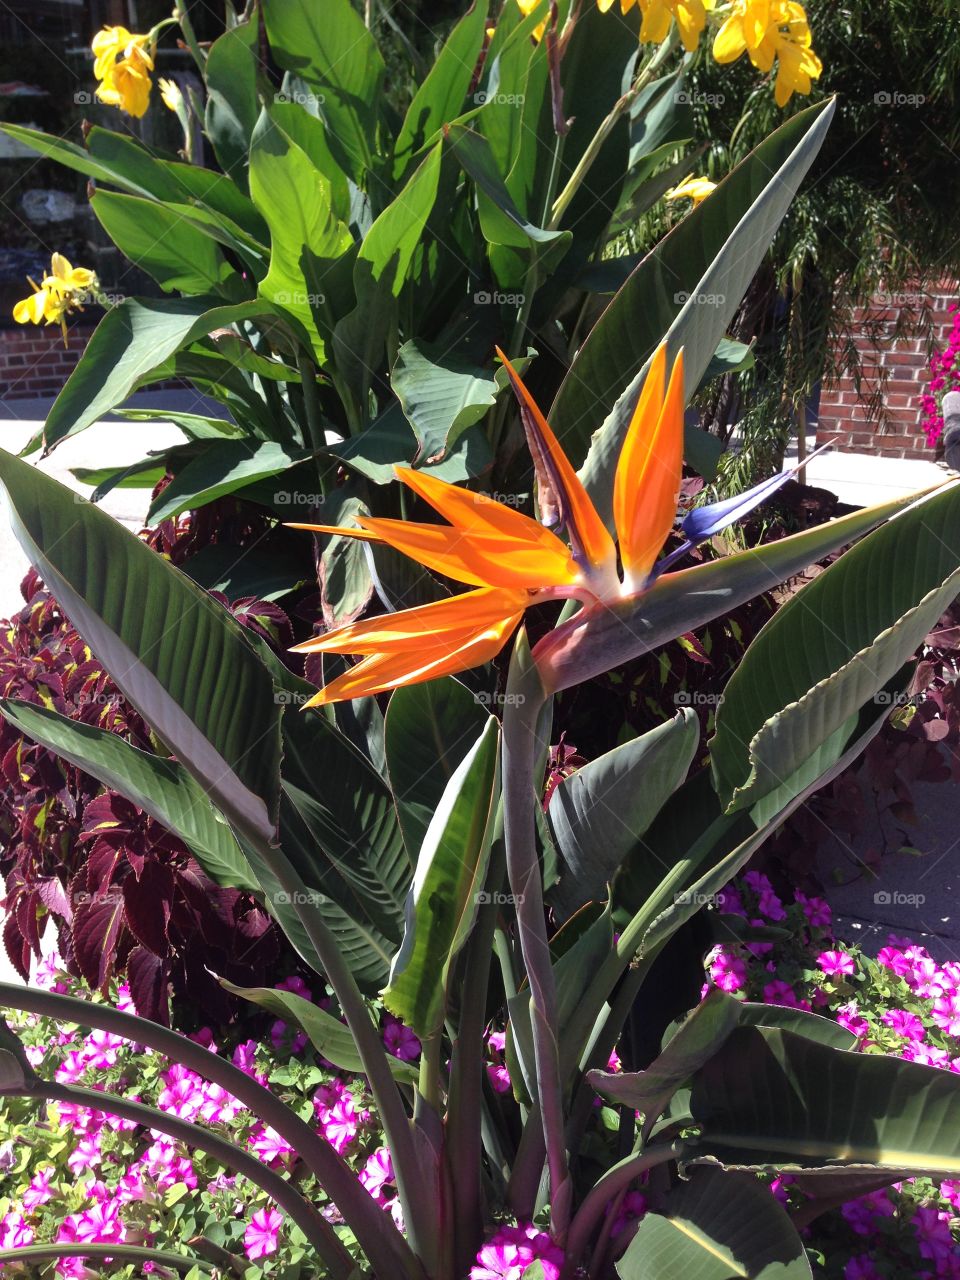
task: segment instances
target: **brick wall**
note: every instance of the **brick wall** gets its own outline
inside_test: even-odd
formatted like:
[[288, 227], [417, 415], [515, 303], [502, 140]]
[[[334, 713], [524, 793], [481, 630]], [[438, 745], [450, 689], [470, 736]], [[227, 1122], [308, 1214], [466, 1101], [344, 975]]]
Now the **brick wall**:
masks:
[[6, 400], [56, 396], [77, 362], [95, 326], [94, 322], [74, 321], [68, 327], [68, 346], [65, 350], [60, 329], [56, 325], [42, 326], [26, 325], [0, 328], [0, 394]]
[[[926, 341], [920, 338], [881, 343], [878, 352], [864, 331], [865, 320], [893, 322], [898, 307], [907, 301], [895, 295], [880, 295], [869, 308], [856, 311], [852, 319], [855, 340], [864, 360], [864, 400], [877, 385], [877, 365], [887, 371], [889, 379], [884, 397], [889, 422], [882, 431], [869, 419], [865, 404], [857, 395], [852, 378], [844, 377], [837, 384], [824, 386], [821, 394], [817, 443], [833, 440], [840, 451], [862, 452], [891, 457], [933, 459], [934, 453], [928, 446], [921, 425], [921, 401], [930, 377]], [[945, 346], [953, 322], [946, 308], [960, 296], [960, 285], [945, 281], [928, 298], [934, 322], [934, 337], [938, 346]]]

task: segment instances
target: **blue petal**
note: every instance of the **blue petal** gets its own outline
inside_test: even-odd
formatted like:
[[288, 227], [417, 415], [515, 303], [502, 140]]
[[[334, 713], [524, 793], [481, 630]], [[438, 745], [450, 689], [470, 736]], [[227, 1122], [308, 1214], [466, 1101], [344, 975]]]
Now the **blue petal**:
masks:
[[745, 516], [774, 493], [815, 455], [811, 454], [804, 461], [762, 482], [737, 496], [719, 502], [698, 507], [691, 511], [682, 522], [682, 532], [692, 545], [704, 541]]

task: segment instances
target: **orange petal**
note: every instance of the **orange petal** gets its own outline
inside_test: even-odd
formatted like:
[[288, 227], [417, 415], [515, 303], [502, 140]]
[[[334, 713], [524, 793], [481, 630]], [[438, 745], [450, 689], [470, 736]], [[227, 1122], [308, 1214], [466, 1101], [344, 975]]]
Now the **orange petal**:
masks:
[[665, 346], [661, 346], [655, 355], [643, 387], [620, 454], [614, 486], [614, 512], [626, 585], [629, 590], [639, 591], [675, 521], [682, 474], [683, 451], [684, 383], [683, 352], [678, 353], [665, 397], [663, 391], [666, 356]]
[[348, 624], [295, 646], [291, 652], [326, 652], [372, 654], [422, 650], [423, 646], [442, 642], [440, 637], [457, 635], [457, 644], [464, 633], [481, 631], [497, 619], [522, 612], [529, 599], [527, 591], [508, 591], [482, 588], [418, 607]]
[[349, 527], [317, 525], [305, 523], [285, 522], [283, 527], [308, 531], [325, 534], [349, 537], [368, 542], [381, 542], [382, 540], [379, 536], [371, 531]]
[[364, 528], [374, 533], [383, 541], [425, 566], [459, 581], [478, 586], [534, 590], [541, 587], [570, 585], [578, 579], [578, 571], [568, 548], [556, 538], [554, 546], [486, 530], [465, 532], [463, 528], [366, 517], [360, 517]]
[[594, 567], [615, 565], [615, 546], [597, 511], [538, 406], [505, 354], [497, 347], [497, 353], [507, 372], [524, 414], [525, 422], [540, 447], [534, 449], [549, 470], [560, 506], [562, 519], [576, 559]]
[[[396, 642], [386, 651], [379, 648], [321, 690], [305, 706], [316, 706], [346, 699], [372, 695], [401, 685], [418, 683], [468, 669], [490, 660], [497, 654], [522, 616], [525, 593], [511, 601], [511, 593], [489, 593], [499, 597], [499, 613], [488, 611], [480, 624], [432, 634], [417, 632], [405, 636], [403, 643]], [[444, 601], [439, 604], [448, 608], [456, 601]], [[411, 609], [410, 614], [422, 612]]]

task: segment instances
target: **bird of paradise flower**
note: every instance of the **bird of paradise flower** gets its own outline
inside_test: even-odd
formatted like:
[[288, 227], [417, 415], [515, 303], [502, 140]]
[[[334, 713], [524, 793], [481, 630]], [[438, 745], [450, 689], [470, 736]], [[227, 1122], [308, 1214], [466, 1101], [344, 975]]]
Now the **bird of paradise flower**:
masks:
[[694, 545], [709, 538], [757, 506], [793, 473], [787, 470], [731, 500], [694, 509], [683, 522], [684, 544], [664, 558], [657, 558], [675, 522], [682, 475], [684, 411], [684, 363], [681, 349], [668, 376], [665, 343], [654, 355], [619, 455], [613, 498], [615, 542], [529, 391], [505, 355], [497, 349], [518, 399], [538, 474], [553, 495], [558, 533], [522, 513], [489, 498], [411, 468], [396, 467], [396, 477], [448, 521], [444, 525], [358, 515], [359, 528], [298, 524], [293, 527], [389, 545], [430, 569], [473, 588], [451, 598], [345, 625], [296, 646], [294, 652], [360, 655], [359, 663], [321, 689], [305, 707], [365, 696], [463, 671], [491, 660], [502, 649], [529, 606], [555, 600], [577, 599], [582, 606], [577, 618], [639, 596]]

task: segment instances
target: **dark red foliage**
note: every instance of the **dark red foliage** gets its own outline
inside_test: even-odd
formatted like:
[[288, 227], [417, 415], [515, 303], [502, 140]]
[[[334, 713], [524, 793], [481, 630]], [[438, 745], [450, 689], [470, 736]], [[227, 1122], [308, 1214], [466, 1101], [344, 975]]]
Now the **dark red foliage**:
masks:
[[[39, 955], [42, 935], [53, 924], [59, 952], [69, 969], [94, 988], [102, 988], [114, 974], [126, 975], [137, 1010], [150, 1019], [168, 1022], [171, 997], [217, 1023], [227, 1022], [236, 1006], [213, 975], [226, 977], [239, 985], [263, 985], [280, 956], [282, 941], [269, 917], [250, 896], [214, 884], [181, 841], [123, 797], [104, 789], [94, 778], [22, 736], [11, 724], [0, 718], [0, 871], [4, 879], [4, 945], [16, 969], [27, 979], [33, 957]], [[150, 729], [123, 698], [32, 570], [21, 585], [26, 607], [0, 629], [0, 696], [33, 702], [118, 735], [140, 749], [151, 750]], [[290, 641], [290, 623], [278, 606], [248, 598], [229, 605], [239, 621], [278, 647]]]

